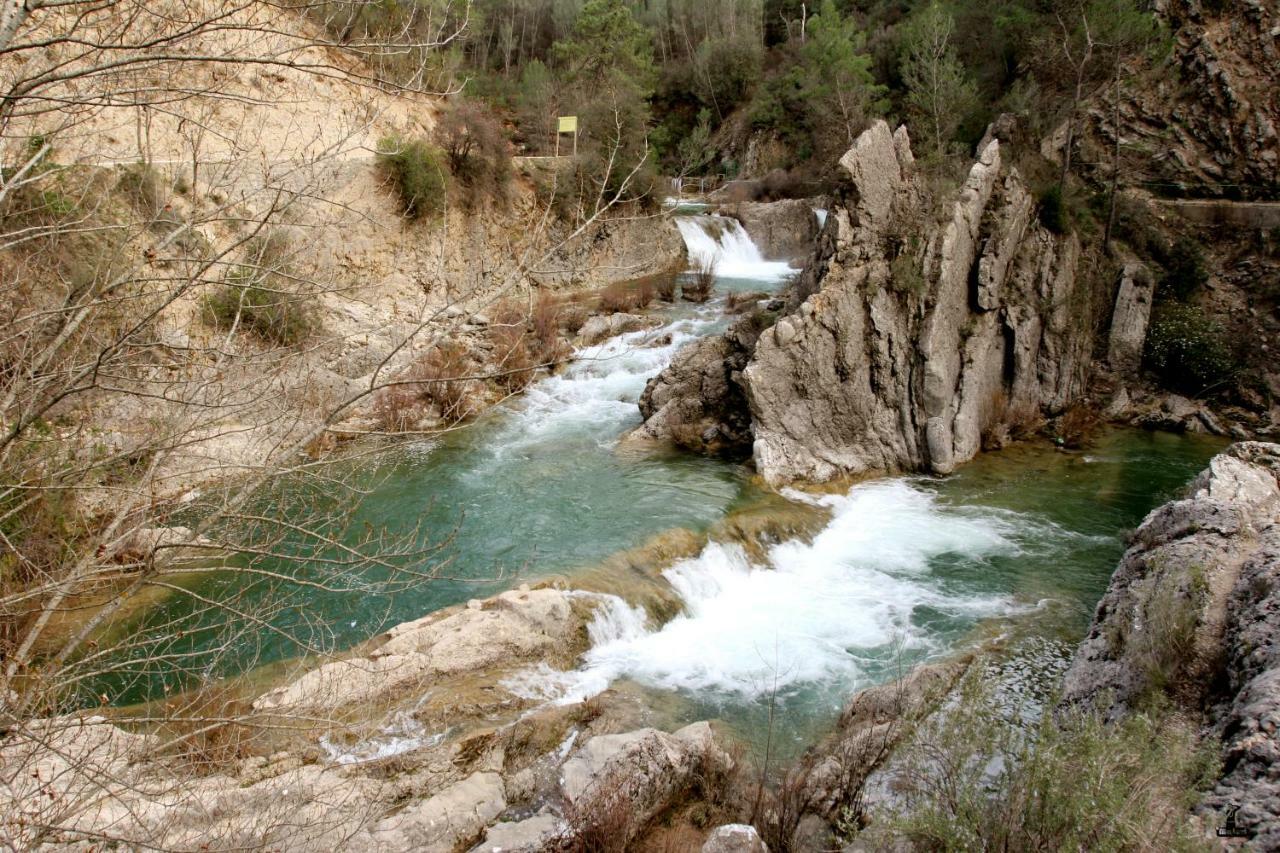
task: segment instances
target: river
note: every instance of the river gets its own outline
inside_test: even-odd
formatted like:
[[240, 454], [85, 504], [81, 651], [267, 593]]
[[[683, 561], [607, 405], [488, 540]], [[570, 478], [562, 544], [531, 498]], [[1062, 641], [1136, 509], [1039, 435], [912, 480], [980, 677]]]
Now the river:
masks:
[[[1126, 431], [1108, 432], [1088, 452], [1065, 452], [1037, 442], [982, 456], [950, 478], [896, 477], [865, 482], [834, 494], [763, 491], [745, 465], [673, 452], [620, 450], [617, 441], [641, 421], [635, 401], [685, 342], [724, 329], [726, 293], [776, 289], [793, 271], [784, 263], [766, 261], [735, 221], [698, 215], [677, 220], [694, 260], [709, 258], [718, 269], [717, 297], [704, 305], [679, 303], [662, 311], [663, 326], [579, 350], [571, 364], [465, 429], [349, 464], [367, 495], [349, 519], [349, 539], [375, 527], [440, 544], [441, 577], [409, 586], [391, 585], [375, 573], [347, 579], [332, 590], [246, 582], [229, 572], [198, 576], [189, 595], [174, 595], [140, 616], [145, 642], [108, 681], [115, 703], [145, 701], [186, 686], [169, 665], [144, 662], [154, 649], [205, 660], [200, 676], [210, 679], [299, 655], [294, 635], [340, 650], [397, 623], [517, 584], [555, 576], [617, 594], [592, 625], [593, 646], [575, 671], [531, 668], [507, 682], [513, 691], [539, 702], [573, 702], [611, 686], [642, 692], [667, 709], [663, 724], [720, 716], [751, 739], [772, 711], [781, 711], [782, 734], [799, 746], [831, 719], [852, 689], [890, 679], [908, 666], [1017, 625], [1030, 624], [1064, 656], [1081, 633], [1123, 549], [1123, 537], [1150, 509], [1177, 493], [1222, 444], [1210, 439]], [[660, 625], [636, 602], [634, 579], [608, 567], [611, 554], [643, 547], [678, 529], [691, 531], [702, 543], [690, 553], [646, 567], [677, 596], [682, 612]], [[219, 611], [193, 602], [230, 600], [242, 607], [269, 603], [269, 625], [231, 637], [218, 629]], [[789, 534], [761, 525], [754, 540], [725, 534], [726, 520], [763, 514], [808, 519]], [[321, 566], [273, 564], [273, 568], [319, 578]], [[333, 497], [309, 492], [302, 503]]]

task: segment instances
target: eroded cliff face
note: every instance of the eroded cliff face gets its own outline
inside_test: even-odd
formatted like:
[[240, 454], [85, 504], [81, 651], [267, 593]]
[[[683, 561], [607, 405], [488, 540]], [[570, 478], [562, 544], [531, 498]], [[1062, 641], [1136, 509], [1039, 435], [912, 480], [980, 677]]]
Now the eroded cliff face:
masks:
[[[795, 309], [761, 334], [737, 380], [749, 410], [755, 466], [771, 485], [801, 480], [816, 482], [873, 471], [904, 470], [950, 471], [979, 452], [984, 433], [1027, 416], [1059, 412], [1083, 394], [1089, 362], [1094, 305], [1077, 272], [1081, 249], [1075, 237], [1054, 235], [1038, 223], [1035, 203], [1016, 171], [1003, 162], [1000, 142], [992, 140], [982, 150], [957, 196], [939, 216], [914, 161], [905, 127], [894, 133], [881, 121], [865, 132], [840, 162], [851, 182], [843, 197], [835, 200], [814, 254], [794, 289]], [[691, 360], [706, 361], [711, 345], [685, 351], [655, 385], [678, 385]], [[709, 407], [666, 393], [666, 415], [685, 411], [705, 419]], [[743, 359], [742, 347], [733, 347], [734, 358]]]
[[1181, 711], [1203, 721], [1207, 734], [1222, 742], [1222, 773], [1205, 806], [1221, 812], [1238, 806], [1237, 822], [1263, 850], [1280, 846], [1280, 588], [1280, 445], [1243, 441], [1216, 457], [1190, 488], [1188, 496], [1155, 509], [1140, 526], [1098, 606], [1090, 632], [1080, 646], [1063, 682], [1063, 704], [1088, 708], [1113, 719], [1157, 701], [1173, 702]]
[[[1142, 180], [1163, 190], [1188, 189], [1199, 195], [1274, 197], [1280, 189], [1280, 86], [1276, 86], [1276, 70], [1280, 65], [1280, 16], [1274, 3], [1257, 0], [1210, 4], [1195, 0], [1164, 0], [1156, 6], [1173, 35], [1173, 75], [1162, 65], [1149, 68], [1141, 64], [1125, 69], [1117, 103], [1115, 88], [1105, 87], [1090, 101], [1078, 161], [1110, 163], [1118, 111], [1121, 142], [1128, 150], [1150, 150], [1155, 156], [1125, 166], [1136, 173], [1125, 176], [1128, 181]], [[1065, 128], [1045, 143], [1046, 153], [1057, 156], [1065, 139]]]

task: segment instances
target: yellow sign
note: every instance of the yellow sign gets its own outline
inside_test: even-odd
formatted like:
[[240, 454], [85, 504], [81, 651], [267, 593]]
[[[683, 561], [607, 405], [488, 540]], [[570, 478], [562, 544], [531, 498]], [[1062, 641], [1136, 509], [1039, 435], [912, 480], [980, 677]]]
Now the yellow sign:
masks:
[[577, 116], [561, 116], [559, 119], [558, 129], [559, 133], [575, 133], [577, 130]]

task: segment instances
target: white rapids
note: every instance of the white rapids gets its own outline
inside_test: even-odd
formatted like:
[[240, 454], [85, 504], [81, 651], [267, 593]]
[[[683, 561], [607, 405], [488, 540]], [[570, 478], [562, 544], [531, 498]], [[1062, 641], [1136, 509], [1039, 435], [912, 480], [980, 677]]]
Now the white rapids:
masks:
[[684, 612], [656, 630], [649, 626], [642, 611], [614, 598], [601, 607], [591, 628], [592, 645], [578, 670], [563, 673], [541, 665], [505, 682], [517, 695], [559, 704], [581, 701], [625, 677], [651, 687], [750, 700], [772, 691], [808, 685], [837, 684], [846, 689], [863, 685], [860, 660], [902, 647], [937, 652], [927, 632], [912, 625], [912, 612], [923, 606], [945, 614], [978, 618], [1015, 612], [1019, 608], [1010, 597], [960, 594], [942, 589], [929, 572], [929, 560], [950, 553], [974, 560], [1020, 553], [1015, 534], [1026, 531], [1027, 520], [1001, 511], [944, 507], [926, 487], [899, 478], [854, 486], [846, 495], [814, 497], [791, 492], [790, 499], [824, 506], [833, 513], [828, 525], [810, 541], [786, 540], [769, 548], [765, 564], [754, 564], [740, 544], [710, 542], [696, 558], [679, 561], [663, 574], [684, 601]]

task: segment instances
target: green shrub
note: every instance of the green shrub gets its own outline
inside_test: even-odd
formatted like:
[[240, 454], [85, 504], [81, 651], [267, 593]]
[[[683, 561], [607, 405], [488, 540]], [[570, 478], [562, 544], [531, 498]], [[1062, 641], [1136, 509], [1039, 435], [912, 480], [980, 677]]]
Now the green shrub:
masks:
[[304, 341], [315, 329], [315, 320], [309, 298], [298, 292], [286, 270], [288, 241], [280, 234], [270, 234], [247, 243], [243, 262], [235, 265], [229, 270], [222, 283], [206, 296], [203, 305], [206, 320], [219, 329], [240, 328], [255, 334], [270, 343], [282, 346], [292, 346]]
[[1202, 251], [1198, 245], [1190, 239], [1182, 238], [1175, 242], [1161, 261], [1166, 273], [1160, 280], [1157, 292], [1160, 298], [1186, 301], [1196, 293], [1209, 279]]
[[1221, 328], [1196, 307], [1179, 303], [1172, 303], [1159, 307], [1147, 336], [1145, 358], [1146, 365], [1157, 375], [1165, 386], [1173, 390], [1195, 395], [1220, 389], [1232, 380], [1237, 370], [1237, 364]]
[[1061, 185], [1055, 184], [1044, 191], [1041, 195], [1039, 201], [1039, 219], [1043, 226], [1055, 234], [1065, 234], [1071, 225]]
[[378, 160], [400, 199], [403, 214], [412, 220], [443, 214], [446, 205], [448, 182], [443, 156], [439, 149], [424, 140], [407, 140], [396, 137], [386, 137], [379, 142]]

